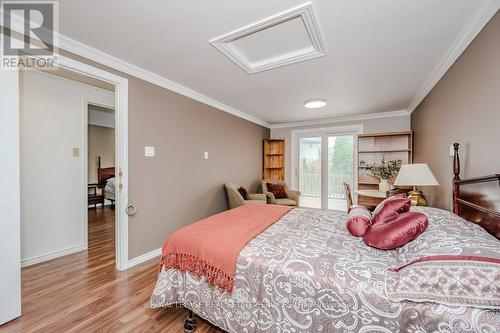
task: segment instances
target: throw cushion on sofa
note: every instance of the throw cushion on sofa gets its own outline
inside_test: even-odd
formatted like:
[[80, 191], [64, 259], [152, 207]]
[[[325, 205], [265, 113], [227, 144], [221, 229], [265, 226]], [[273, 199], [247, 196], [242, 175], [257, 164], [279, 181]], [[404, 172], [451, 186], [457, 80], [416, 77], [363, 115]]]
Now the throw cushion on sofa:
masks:
[[238, 191], [242, 196], [244, 200], [250, 200], [249, 195], [247, 191], [244, 187], [240, 186], [238, 189]]
[[273, 193], [273, 194], [275, 197], [275, 199], [281, 199], [288, 198], [287, 194], [286, 193], [284, 185], [280, 184], [277, 184], [267, 183], [267, 188], [269, 192]]

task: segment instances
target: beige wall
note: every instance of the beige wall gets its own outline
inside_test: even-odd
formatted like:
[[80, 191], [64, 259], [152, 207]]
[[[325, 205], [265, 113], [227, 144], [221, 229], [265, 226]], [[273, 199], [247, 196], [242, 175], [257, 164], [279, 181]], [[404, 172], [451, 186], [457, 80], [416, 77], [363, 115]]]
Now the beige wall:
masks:
[[[129, 219], [129, 257], [134, 257], [160, 247], [167, 235], [181, 227], [228, 208], [223, 182], [229, 181], [241, 184], [251, 191], [255, 190], [262, 173], [262, 139], [269, 137], [269, 130], [175, 93], [137, 79], [129, 79], [129, 199], [137, 205], [137, 214]], [[156, 158], [145, 158], [143, 152], [146, 145], [156, 147]], [[203, 155], [206, 150], [209, 154], [209, 160], [204, 160]]]
[[447, 209], [451, 208], [452, 159], [449, 155], [449, 145], [455, 142], [461, 143], [462, 178], [491, 174], [500, 172], [500, 156], [497, 150], [500, 139], [500, 13], [497, 13], [492, 19], [413, 113], [411, 118], [412, 128], [415, 134], [415, 162], [427, 162], [441, 185], [435, 188], [424, 190], [431, 205]]
[[115, 158], [115, 142], [114, 138], [115, 132], [114, 128], [104, 127], [102, 126], [88, 125], [88, 179], [89, 183], [96, 183], [98, 180], [97, 170], [98, 166], [98, 157], [101, 156], [101, 167], [113, 167]]
[[285, 179], [288, 184], [291, 184], [291, 164], [292, 156], [291, 149], [292, 145], [291, 141], [293, 130], [297, 130], [321, 128], [339, 127], [355, 125], [363, 125], [363, 133], [371, 133], [390, 132], [405, 131], [410, 129], [410, 119], [409, 115], [393, 117], [361, 120], [359, 121], [345, 121], [333, 123], [328, 123], [312, 126], [300, 126], [285, 128], [271, 129], [271, 137], [275, 139], [285, 139]]
[[[252, 192], [256, 190], [262, 171], [262, 140], [269, 137], [269, 129], [234, 116], [184, 96], [70, 53], [61, 50], [61, 54], [129, 79], [129, 201], [137, 206], [137, 214], [129, 218], [129, 258], [133, 258], [160, 248], [168, 235], [181, 227], [228, 208], [223, 182], [229, 181], [238, 183], [246, 187]], [[156, 157], [148, 158], [144, 157], [144, 146], [156, 146]], [[204, 151], [209, 151], [209, 159], [204, 161], [203, 156]]]

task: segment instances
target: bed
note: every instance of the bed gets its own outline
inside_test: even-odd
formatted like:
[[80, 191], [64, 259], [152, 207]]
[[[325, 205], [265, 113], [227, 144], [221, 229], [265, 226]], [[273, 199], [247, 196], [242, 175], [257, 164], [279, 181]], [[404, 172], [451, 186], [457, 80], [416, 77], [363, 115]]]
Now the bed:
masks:
[[[232, 292], [222, 289], [187, 271], [161, 268], [151, 299], [151, 307], [158, 308], [180, 304], [227, 332], [500, 332], [500, 242], [477, 224], [469, 222], [453, 213], [435, 208], [414, 207], [413, 210], [425, 213], [430, 221], [426, 231], [414, 241], [394, 250], [384, 251], [368, 247], [361, 239], [350, 235], [345, 226], [347, 215], [343, 212], [300, 208], [293, 209], [246, 244], [237, 259]], [[440, 272], [440, 278], [446, 279], [446, 260], [422, 261], [422, 258], [440, 258], [444, 256], [463, 256], [464, 260], [456, 261], [465, 277], [454, 276], [455, 281], [479, 292], [491, 287], [494, 305], [484, 303], [481, 297], [475, 297], [468, 306], [454, 304], [455, 299], [445, 297], [437, 303], [426, 300], [429, 295], [407, 289], [395, 282], [427, 277], [413, 274], [420, 266]], [[454, 182], [455, 190], [454, 202], [472, 209], [475, 204], [459, 196], [467, 182], [456, 176]], [[495, 220], [494, 209], [481, 212], [482, 216], [488, 215], [488, 221]], [[186, 331], [194, 331], [195, 325], [189, 317], [185, 326]], [[488, 258], [492, 261], [469, 261], [464, 258]], [[489, 281], [488, 286], [482, 284]]]
[[107, 180], [105, 185], [104, 190], [105, 199], [110, 200], [114, 205], [115, 199], [116, 188], [115, 187], [116, 181], [115, 177], [112, 177]]
[[115, 167], [111, 167], [101, 168], [101, 158], [99, 155], [98, 160], [98, 184], [104, 188], [104, 195], [105, 199], [109, 200], [114, 206], [115, 200], [115, 195], [116, 191], [115, 186], [116, 181], [115, 176]]

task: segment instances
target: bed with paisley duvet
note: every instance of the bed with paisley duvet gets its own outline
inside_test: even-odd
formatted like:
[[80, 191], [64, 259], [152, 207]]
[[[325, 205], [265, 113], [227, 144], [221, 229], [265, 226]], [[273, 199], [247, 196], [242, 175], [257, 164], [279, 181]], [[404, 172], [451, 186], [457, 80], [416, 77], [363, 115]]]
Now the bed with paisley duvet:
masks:
[[[354, 237], [346, 227], [349, 215], [343, 212], [302, 208], [289, 209], [275, 216], [274, 221], [260, 226], [244, 243], [240, 243], [234, 259], [228, 260], [234, 248], [211, 236], [210, 231], [220, 226], [237, 237], [238, 232], [230, 221], [241, 216], [243, 229], [260, 217], [254, 210], [264, 211], [273, 205], [262, 205], [223, 212], [221, 216], [200, 222], [205, 229], [200, 234], [205, 238], [196, 238], [194, 226], [180, 233], [175, 244], [166, 240], [157, 282], [150, 301], [152, 308], [182, 306], [227, 332], [483, 332], [500, 332], [500, 241], [482, 227], [459, 216], [469, 202], [456, 193], [454, 203], [459, 199], [458, 211], [452, 212], [430, 207], [411, 207], [411, 213], [425, 215], [427, 222], [416, 238], [389, 251], [365, 244], [364, 237]], [[195, 323], [190, 314], [185, 326], [186, 333], [195, 330]], [[469, 183], [458, 178], [453, 181], [465, 194], [464, 186]], [[494, 209], [480, 213], [498, 222]], [[197, 259], [193, 243], [203, 243]], [[494, 181], [498, 187], [500, 176]], [[228, 243], [239, 243], [230, 239]]]

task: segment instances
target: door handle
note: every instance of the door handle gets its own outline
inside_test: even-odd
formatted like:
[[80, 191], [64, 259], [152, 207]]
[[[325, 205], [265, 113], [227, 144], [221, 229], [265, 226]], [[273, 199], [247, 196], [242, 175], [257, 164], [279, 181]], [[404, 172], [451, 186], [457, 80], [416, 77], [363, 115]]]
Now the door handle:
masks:
[[137, 209], [136, 208], [134, 204], [129, 203], [126, 207], [125, 209], [125, 213], [129, 216], [131, 216], [135, 215]]

